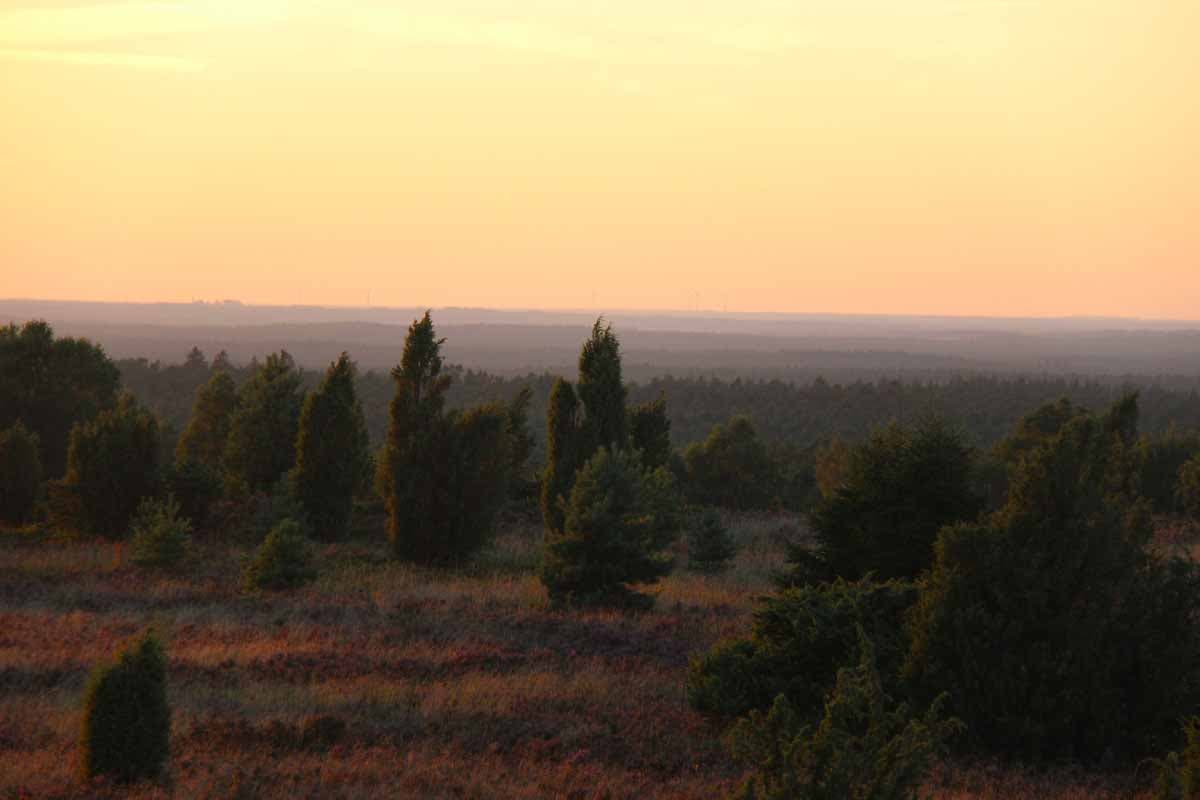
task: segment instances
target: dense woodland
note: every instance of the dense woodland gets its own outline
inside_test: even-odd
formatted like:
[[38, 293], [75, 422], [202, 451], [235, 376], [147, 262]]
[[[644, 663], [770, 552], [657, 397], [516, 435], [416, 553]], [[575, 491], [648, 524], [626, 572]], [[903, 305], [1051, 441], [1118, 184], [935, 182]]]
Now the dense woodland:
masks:
[[[699, 741], [722, 739], [742, 772], [722, 784], [740, 798], [913, 798], [942, 758], [997, 757], [1034, 765], [1073, 763], [1100, 770], [1129, 770], [1155, 757], [1156, 798], [1194, 797], [1200, 762], [1200, 572], [1188, 546], [1200, 511], [1200, 402], [1195, 393], [1042, 378], [963, 377], [942, 383], [794, 384], [663, 378], [639, 385], [624, 381], [619, 334], [599, 319], [580, 349], [577, 376], [504, 379], [447, 366], [430, 314], [412, 323], [391, 374], [360, 373], [347, 353], [321, 373], [305, 372], [283, 351], [241, 367], [194, 350], [181, 365], [111, 360], [90, 341], [59, 337], [40, 321], [0, 329], [0, 515], [7, 535], [41, 548], [66, 538], [127, 543], [138, 574], [182, 577], [238, 549], [241, 586], [249, 599], [300, 590], [321, 579], [341, 544], [386, 542], [386, 560], [436, 576], [470, 570], [493, 546], [507, 518], [539, 528], [527, 574], [536, 579], [540, 614], [558, 624], [594, 613], [654, 614], [656, 589], [681, 568], [708, 577], [728, 571], [743, 547], [724, 521], [737, 513], [801, 514], [808, 534], [785, 532], [786, 559], [774, 573], [775, 591], [758, 597], [750, 630], [690, 652], [690, 664], [673, 673], [700, 725]], [[93, 673], [82, 698], [81, 769], [87, 781], [154, 782], [170, 759], [169, 646], [150, 630]], [[297, 729], [298, 742], [341, 741], [345, 720], [320, 717]], [[0, 677], [29, 688], [20, 670]], [[14, 582], [36, 579], [13, 569]]]

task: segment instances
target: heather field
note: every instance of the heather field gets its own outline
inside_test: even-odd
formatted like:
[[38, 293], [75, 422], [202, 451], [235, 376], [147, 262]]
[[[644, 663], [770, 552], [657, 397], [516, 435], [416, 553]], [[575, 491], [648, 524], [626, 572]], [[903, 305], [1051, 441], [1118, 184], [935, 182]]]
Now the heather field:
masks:
[[[541, 526], [512, 522], [484, 554], [455, 572], [427, 572], [388, 560], [383, 539], [327, 546], [319, 552], [320, 579], [303, 590], [275, 595], [247, 595], [237, 581], [244, 549], [200, 541], [187, 568], [175, 573], [150, 572], [118, 561], [113, 545], [15, 532], [0, 536], [0, 798], [197, 797], [714, 798], [733, 788], [742, 773], [725, 753], [717, 732], [685, 703], [683, 683], [689, 656], [722, 638], [746, 633], [756, 597], [769, 589], [787, 539], [804, 535], [800, 522], [787, 516], [745, 516], [730, 519], [741, 550], [731, 570], [717, 578], [677, 571], [658, 586], [656, 608], [645, 615], [551, 611], [535, 573]], [[168, 649], [173, 731], [168, 778], [125, 790], [81, 782], [77, 744], [81, 697], [89, 668], [149, 623], [160, 632]], [[928, 786], [934, 798], [1136, 798], [1134, 776], [1090, 776], [1077, 771], [1029, 773], [993, 765], [943, 764]]]

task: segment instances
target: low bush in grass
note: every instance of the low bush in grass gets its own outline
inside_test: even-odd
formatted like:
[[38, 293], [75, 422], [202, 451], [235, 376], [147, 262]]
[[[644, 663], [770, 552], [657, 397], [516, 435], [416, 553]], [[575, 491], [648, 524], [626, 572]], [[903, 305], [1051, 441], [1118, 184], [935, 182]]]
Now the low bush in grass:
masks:
[[81, 743], [83, 772], [87, 779], [102, 775], [122, 783], [160, 776], [169, 755], [170, 715], [166, 687], [166, 658], [161, 644], [151, 631], [129, 644], [117, 656], [114, 662], [100, 666], [93, 672], [85, 693]]
[[694, 519], [688, 534], [688, 567], [693, 571], [709, 574], [715, 574], [725, 571], [736, 554], [736, 546], [716, 510], [706, 510]]
[[316, 575], [310, 546], [298, 523], [286, 518], [272, 530], [247, 563], [243, 575], [243, 584], [247, 590], [279, 590], [295, 588], [314, 580]]
[[182, 515], [180, 504], [170, 495], [165, 498], [144, 500], [139, 507], [131, 526], [131, 559], [135, 564], [145, 567], [173, 567], [183, 562], [189, 554], [192, 526], [190, 521]]

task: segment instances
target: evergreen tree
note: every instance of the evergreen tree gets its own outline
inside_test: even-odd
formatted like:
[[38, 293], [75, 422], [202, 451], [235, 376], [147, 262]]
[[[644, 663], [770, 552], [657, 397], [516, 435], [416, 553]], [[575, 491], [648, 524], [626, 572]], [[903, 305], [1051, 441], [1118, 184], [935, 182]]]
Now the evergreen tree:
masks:
[[127, 645], [113, 663], [100, 666], [93, 672], [85, 693], [82, 733], [83, 773], [88, 778], [104, 775], [121, 782], [159, 777], [169, 757], [170, 713], [167, 696], [167, 662], [162, 646], [152, 633], [147, 632], [141, 638]]
[[823, 500], [811, 516], [817, 547], [793, 546], [790, 555], [792, 570], [785, 580], [791, 584], [842, 578], [853, 581], [872, 572], [878, 579], [914, 578], [931, 564], [936, 533], [945, 525], [975, 517], [983, 505], [973, 488], [972, 453], [961, 434], [936, 418], [929, 418], [910, 429], [894, 424], [875, 433], [869, 440], [853, 449], [845, 478], [831, 498]]
[[218, 475], [223, 469], [223, 460], [233, 418], [238, 408], [238, 395], [236, 386], [231, 376], [226, 371], [216, 371], [208, 381], [197, 390], [191, 417], [177, 444], [175, 458], [179, 464], [191, 463], [203, 465]]
[[90, 421], [102, 410], [115, 404], [120, 383], [120, 372], [100, 347], [85, 339], [55, 338], [52, 328], [45, 321], [30, 321], [19, 327], [15, 325], [0, 326], [0, 429], [9, 428], [19, 421], [38, 437], [39, 455], [45, 476], [58, 479], [64, 472], [68, 443], [73, 426], [77, 423]]
[[239, 399], [239, 405], [232, 418], [224, 458], [224, 464], [232, 483], [255, 492], [267, 491], [294, 465], [295, 447], [303, 398], [302, 377], [289, 353], [282, 351], [271, 355], [242, 388]]
[[634, 591], [632, 585], [653, 583], [671, 570], [671, 560], [665, 549], [678, 533], [678, 500], [670, 474], [663, 468], [645, 473], [635, 451], [600, 449], [578, 472], [565, 510], [563, 531], [547, 530], [541, 577], [555, 606], [595, 605], [628, 608], [646, 608], [653, 599]]
[[131, 395], [122, 396], [116, 407], [102, 412], [92, 422], [77, 424], [72, 431], [63, 486], [76, 498], [81, 518], [75, 521], [85, 532], [113, 539], [126, 537], [129, 522], [142, 500], [155, 494], [160, 484], [158, 422], [152, 414], [138, 405]]
[[41, 466], [37, 435], [26, 428], [18, 421], [14, 426], [0, 431], [0, 520], [12, 524], [20, 524], [28, 519], [34, 508], [41, 482]]
[[561, 531], [563, 523], [563, 509], [579, 465], [579, 414], [577, 397], [571, 384], [559, 377], [551, 390], [547, 420], [547, 461], [541, 484], [541, 508], [546, 529], [552, 531]]
[[665, 395], [661, 394], [653, 401], [634, 406], [628, 410], [628, 419], [630, 444], [641, 452], [642, 463], [646, 469], [654, 469], [667, 465], [671, 457], [670, 421], [667, 415]]
[[296, 445], [296, 465], [291, 475], [295, 494], [317, 536], [328, 539], [341, 539], [348, 530], [355, 492], [362, 483], [369, 456], [369, 442], [362, 409], [355, 392], [356, 368], [345, 352], [331, 365], [318, 388], [304, 399]]
[[496, 405], [449, 413], [445, 412], [445, 396], [451, 376], [442, 374], [441, 339], [437, 339], [429, 312], [410, 326], [401, 362], [392, 372], [396, 386], [387, 441], [378, 465], [377, 485], [389, 513], [389, 536], [395, 556], [425, 564], [444, 564], [464, 560], [489, 537], [496, 513], [506, 493], [513, 462], [512, 410]]
[[618, 340], [609, 323], [605, 324], [602, 318], [594, 323], [590, 337], [583, 345], [579, 360], [578, 396], [586, 412], [584, 421], [587, 440], [587, 457], [598, 447], [614, 449], [624, 447], [627, 442], [626, 389], [622, 381], [622, 371]]

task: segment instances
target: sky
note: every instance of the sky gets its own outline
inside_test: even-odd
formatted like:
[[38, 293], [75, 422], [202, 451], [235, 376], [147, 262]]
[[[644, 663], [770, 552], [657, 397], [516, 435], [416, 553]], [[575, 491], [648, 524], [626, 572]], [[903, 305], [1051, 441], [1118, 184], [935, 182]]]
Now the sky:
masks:
[[1028, 316], [1107, 315], [1194, 319], [1200, 315], [1200, 4], [1193, 0], [739, 0], [189, 0], [150, 2], [0, 0], [0, 296], [123, 301], [237, 300], [269, 304], [482, 306], [508, 308], [660, 309]]

